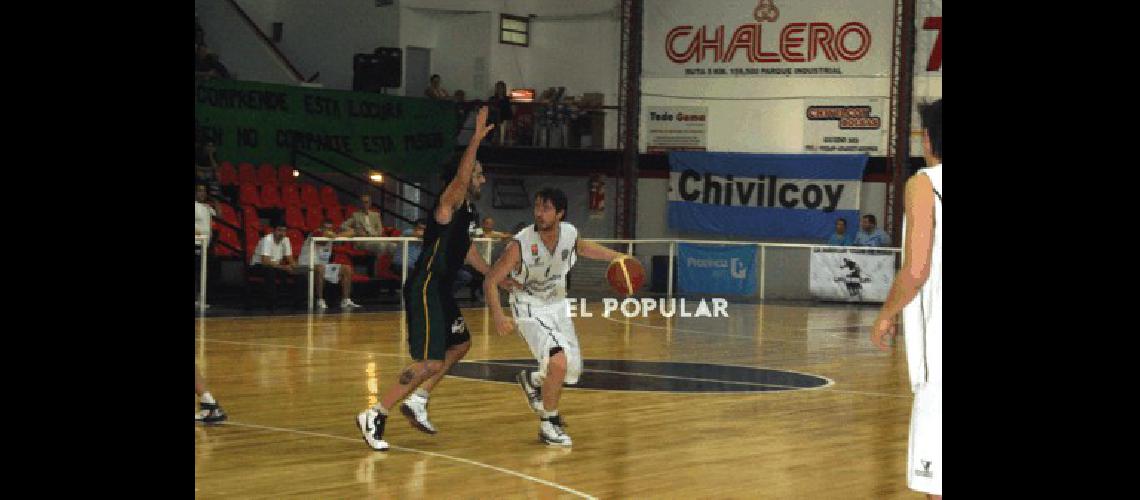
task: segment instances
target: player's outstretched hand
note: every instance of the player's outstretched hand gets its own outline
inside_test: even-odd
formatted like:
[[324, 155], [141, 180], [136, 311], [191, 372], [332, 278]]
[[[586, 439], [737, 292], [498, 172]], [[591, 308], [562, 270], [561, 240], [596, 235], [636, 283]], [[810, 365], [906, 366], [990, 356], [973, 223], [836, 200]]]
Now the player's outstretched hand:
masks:
[[498, 283], [498, 287], [509, 292], [522, 288], [522, 285], [510, 277], [506, 277]]
[[495, 128], [494, 124], [487, 123], [487, 119], [489, 114], [488, 106], [481, 106], [478, 111], [475, 123], [476, 127], [475, 134], [479, 139], [485, 137]]
[[898, 334], [897, 325], [894, 318], [883, 318], [879, 317], [874, 323], [871, 335], [871, 341], [875, 344], [877, 348], [885, 352], [890, 352], [891, 348], [888, 342], [888, 336], [891, 340]]
[[494, 319], [497, 333], [501, 336], [507, 335], [513, 332], [516, 327], [515, 321], [504, 314], [500, 314], [495, 320]]

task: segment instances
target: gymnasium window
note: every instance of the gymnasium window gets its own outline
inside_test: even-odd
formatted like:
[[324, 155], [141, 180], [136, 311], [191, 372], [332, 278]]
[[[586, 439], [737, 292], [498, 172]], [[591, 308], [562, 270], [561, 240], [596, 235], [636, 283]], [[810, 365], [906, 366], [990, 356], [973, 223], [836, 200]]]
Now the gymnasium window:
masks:
[[504, 14], [500, 14], [500, 43], [528, 47], [529, 45], [529, 18]]

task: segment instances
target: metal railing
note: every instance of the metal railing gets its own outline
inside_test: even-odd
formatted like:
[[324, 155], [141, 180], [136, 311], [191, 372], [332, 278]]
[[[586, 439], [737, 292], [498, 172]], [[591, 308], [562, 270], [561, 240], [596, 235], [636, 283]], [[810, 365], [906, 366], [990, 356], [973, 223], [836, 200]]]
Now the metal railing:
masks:
[[[760, 247], [760, 260], [757, 273], [759, 278], [758, 299], [765, 299], [765, 267], [767, 248], [771, 247], [784, 248], [812, 248], [847, 249], [870, 250], [901, 254], [901, 248], [840, 246], [817, 244], [802, 244], [707, 240], [659, 239], [589, 239], [594, 243], [626, 244], [626, 255], [634, 256], [634, 246], [638, 244], [668, 244], [668, 270], [666, 290], [666, 298], [673, 298], [673, 272], [677, 243], [684, 243], [710, 245], [732, 245], [755, 246]], [[419, 237], [362, 237], [340, 238], [312, 237], [309, 244], [309, 270], [308, 305], [311, 310], [314, 303], [315, 246], [317, 242], [400, 242], [402, 246], [401, 287], [406, 283], [408, 267], [408, 242], [423, 242]], [[494, 264], [491, 260], [493, 243], [504, 240], [488, 238], [473, 238], [473, 242], [486, 244], [483, 257], [490, 266]]]
[[204, 313], [206, 306], [207, 265], [206, 258], [209, 249], [205, 243], [210, 236], [205, 235], [195, 235], [195, 244], [201, 248], [200, 259], [199, 283], [200, 287], [199, 296], [199, 309], [200, 313]]

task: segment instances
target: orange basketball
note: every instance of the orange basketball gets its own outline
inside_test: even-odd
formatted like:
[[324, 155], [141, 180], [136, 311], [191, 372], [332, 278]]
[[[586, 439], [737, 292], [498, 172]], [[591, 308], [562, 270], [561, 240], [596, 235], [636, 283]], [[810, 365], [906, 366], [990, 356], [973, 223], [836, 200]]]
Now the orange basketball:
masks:
[[612, 262], [608, 268], [606, 275], [607, 279], [614, 291], [622, 295], [627, 296], [637, 292], [645, 282], [645, 272], [643, 267], [639, 261], [635, 258], [627, 258]]

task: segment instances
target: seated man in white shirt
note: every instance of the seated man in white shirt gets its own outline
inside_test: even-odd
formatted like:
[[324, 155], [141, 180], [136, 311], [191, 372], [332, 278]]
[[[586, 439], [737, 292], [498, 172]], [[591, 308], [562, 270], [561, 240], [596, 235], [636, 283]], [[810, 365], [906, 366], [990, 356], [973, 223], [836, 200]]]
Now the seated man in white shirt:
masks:
[[[307, 275], [309, 271], [310, 258], [313, 258], [316, 279], [320, 279], [314, 287], [317, 300], [317, 307], [324, 310], [328, 307], [323, 297], [324, 281], [334, 284], [341, 283], [342, 294], [341, 309], [362, 307], [351, 300], [351, 287], [353, 270], [351, 265], [331, 264], [332, 242], [323, 242], [314, 244], [315, 252], [314, 257], [309, 255], [312, 238], [316, 236], [334, 238], [338, 236], [329, 220], [325, 219], [321, 224], [320, 228], [309, 236], [302, 245], [297, 272]], [[339, 237], [351, 237], [351, 231], [347, 231]]]
[[261, 276], [265, 282], [264, 289], [269, 301], [269, 309], [274, 311], [277, 296], [276, 283], [279, 278], [284, 283], [296, 264], [292, 256], [291, 243], [286, 234], [287, 229], [285, 225], [277, 224], [274, 232], [266, 235], [260, 240], [252, 257], [251, 262], [250, 275]]

